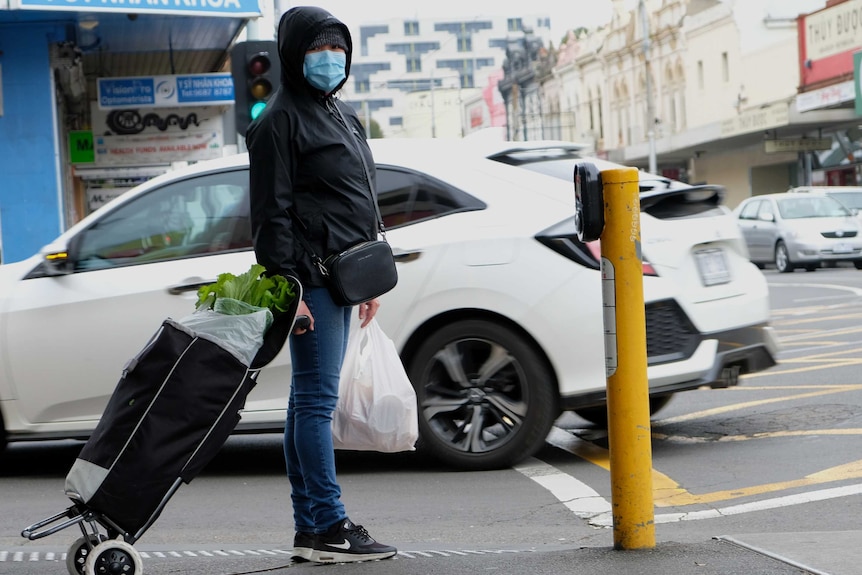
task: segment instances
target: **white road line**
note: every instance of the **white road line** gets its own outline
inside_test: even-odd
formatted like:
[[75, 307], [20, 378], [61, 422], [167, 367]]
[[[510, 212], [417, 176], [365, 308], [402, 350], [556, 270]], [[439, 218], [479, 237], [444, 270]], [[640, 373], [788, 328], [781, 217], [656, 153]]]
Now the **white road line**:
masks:
[[[254, 557], [284, 555], [292, 554], [292, 551], [277, 549], [259, 549], [255, 550], [248, 549], [244, 550], [221, 550], [199, 551], [183, 550], [138, 552], [143, 559], [155, 558], [171, 560], [176, 559], [185, 559], [199, 557], [239, 556]], [[472, 555], [505, 554], [510, 553], [515, 554], [533, 552], [535, 549], [483, 549], [477, 550], [465, 549], [457, 550], [448, 549], [444, 550], [399, 550], [398, 557], [411, 559], [424, 558], [434, 559], [439, 558], [465, 557]], [[9, 561], [22, 562], [27, 561], [31, 562], [48, 561], [65, 561], [66, 553], [51, 552], [0, 551], [0, 563]]]
[[[514, 468], [546, 489], [579, 517], [587, 519], [590, 525], [598, 527], [612, 527], [612, 505], [597, 492], [587, 485], [554, 467], [532, 457]], [[862, 494], [862, 484], [857, 484], [796, 494], [725, 507], [699, 511], [661, 514], [655, 515], [655, 524], [716, 518], [731, 515], [760, 511], [836, 498]], [[550, 444], [565, 451], [575, 453], [567, 445], [577, 439], [569, 433], [557, 427], [553, 427], [546, 441]]]
[[[530, 458], [514, 468], [537, 483], [545, 488], [569, 509], [579, 517], [587, 519], [605, 513], [610, 513], [612, 508], [611, 504], [597, 492], [589, 486], [573, 477], [546, 463], [534, 458]], [[546, 440], [550, 444], [567, 451], [572, 452], [568, 447], [570, 443], [579, 440], [571, 434], [557, 427], [553, 427]]]
[[803, 283], [773, 283], [769, 282], [769, 287], [809, 287], [816, 288], [833, 289], [852, 292], [855, 296], [862, 296], [862, 289], [850, 286], [837, 285], [833, 284]]
[[[858, 484], [797, 494], [720, 508], [686, 513], [676, 513], [660, 514], [655, 516], [655, 523], [669, 523], [693, 520], [710, 519], [739, 514], [766, 510], [855, 495], [862, 494], [862, 484]], [[604, 527], [612, 525], [612, 516], [608, 514], [593, 518], [590, 522], [591, 524]]]

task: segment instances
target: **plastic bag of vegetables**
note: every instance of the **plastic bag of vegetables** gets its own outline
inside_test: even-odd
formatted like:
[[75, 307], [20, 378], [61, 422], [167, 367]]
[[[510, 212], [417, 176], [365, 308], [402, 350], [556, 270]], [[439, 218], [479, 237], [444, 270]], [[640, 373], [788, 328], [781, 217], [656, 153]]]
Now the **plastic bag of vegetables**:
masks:
[[198, 335], [214, 341], [229, 351], [246, 365], [250, 365], [263, 343], [264, 335], [273, 322], [273, 314], [286, 312], [296, 296], [293, 284], [280, 275], [264, 276], [265, 267], [254, 263], [247, 272], [238, 276], [230, 273], [220, 274], [216, 283], [199, 288], [195, 312], [179, 320], [180, 324], [192, 330]]

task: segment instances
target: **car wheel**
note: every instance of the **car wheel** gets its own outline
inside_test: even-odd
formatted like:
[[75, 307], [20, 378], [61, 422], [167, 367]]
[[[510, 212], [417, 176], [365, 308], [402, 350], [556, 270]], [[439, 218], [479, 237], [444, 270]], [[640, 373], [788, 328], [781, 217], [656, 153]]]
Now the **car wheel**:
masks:
[[511, 329], [497, 323], [479, 319], [460, 321], [444, 326], [426, 338], [409, 361], [408, 373], [416, 390], [419, 409], [420, 448], [447, 464], [466, 470], [484, 470], [508, 467], [533, 454], [541, 447], [559, 411], [554, 380], [543, 358], [524, 338]]
[[[574, 412], [584, 419], [601, 427], [607, 427], [608, 423], [607, 404], [587, 408], [575, 409]], [[665, 407], [670, 401], [673, 396], [673, 394], [658, 396], [651, 396], [649, 399], [649, 411], [650, 417]]]
[[857, 260], [853, 262], [854, 266], [857, 270], [862, 270], [862, 260]]
[[790, 259], [787, 248], [784, 242], [779, 241], [775, 249], [775, 263], [777, 270], [781, 273], [788, 273], [793, 271], [794, 267]]

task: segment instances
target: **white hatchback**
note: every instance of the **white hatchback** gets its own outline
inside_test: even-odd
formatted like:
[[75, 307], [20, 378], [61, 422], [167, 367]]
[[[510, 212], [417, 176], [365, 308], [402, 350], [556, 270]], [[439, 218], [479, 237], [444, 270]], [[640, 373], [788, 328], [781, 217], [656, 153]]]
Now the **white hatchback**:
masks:
[[[371, 140], [378, 169], [379, 202], [398, 264], [399, 285], [382, 298], [379, 323], [395, 342], [417, 392], [420, 409], [420, 447], [447, 463], [463, 469], [486, 469], [512, 465], [539, 450], [556, 417], [570, 409], [599, 424], [606, 419], [601, 283], [596, 245], [582, 245], [575, 232], [573, 182], [523, 168], [537, 166], [503, 150], [478, 152], [465, 141]], [[248, 218], [248, 156], [236, 155], [171, 172], [140, 185], [84, 219], [29, 259], [0, 267], [0, 406], [2, 442], [87, 437], [94, 428], [128, 358], [136, 354], [165, 317], [179, 318], [193, 311], [197, 287], [213, 281], [220, 272], [243, 273], [254, 260]], [[706, 385], [736, 385], [738, 375], [772, 367], [776, 349], [769, 325], [768, 287], [760, 271], [748, 261], [739, 229], [720, 202], [719, 192], [655, 178], [641, 196], [649, 385], [653, 412], [665, 404], [673, 393]], [[290, 374], [289, 352], [285, 349], [262, 373], [246, 404], [237, 432], [278, 432], [283, 426]], [[572, 150], [559, 161], [576, 162]]]

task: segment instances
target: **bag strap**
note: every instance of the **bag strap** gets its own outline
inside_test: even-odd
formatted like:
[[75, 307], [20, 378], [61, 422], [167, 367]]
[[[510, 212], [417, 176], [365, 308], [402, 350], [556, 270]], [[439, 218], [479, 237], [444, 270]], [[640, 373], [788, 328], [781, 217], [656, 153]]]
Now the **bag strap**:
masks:
[[[310, 255], [314, 263], [324, 277], [329, 277], [329, 274], [322, 259], [313, 249], [307, 238], [308, 228], [304, 221], [300, 217], [291, 205], [287, 210], [288, 214], [298, 226], [300, 231], [298, 236], [303, 246]], [[382, 216], [377, 201], [377, 195], [373, 185], [370, 170], [364, 155], [360, 148], [359, 156], [364, 169], [371, 196], [371, 203], [375, 212], [379, 231], [383, 237], [384, 241], [388, 241], [386, 238], [386, 232]], [[327, 107], [334, 111], [337, 115], [337, 119], [352, 135], [356, 136], [355, 128], [351, 128], [335, 101], [330, 102], [327, 98]]]
[[308, 228], [304, 221], [300, 217], [291, 205], [287, 210], [289, 216], [293, 219], [294, 223], [298, 226], [300, 233], [297, 235], [303, 246], [310, 255], [314, 264], [324, 277], [329, 277], [329, 273], [321, 258], [313, 249], [306, 236]]
[[[380, 233], [385, 238], [385, 228], [377, 200], [377, 195], [373, 185], [369, 167], [364, 156], [360, 148], [359, 156], [363, 166], [371, 195], [371, 202], [377, 217], [377, 221]], [[350, 126], [341, 111], [338, 107], [336, 102], [332, 101], [332, 105], [342, 124], [355, 136], [357, 135], [356, 130]]]

